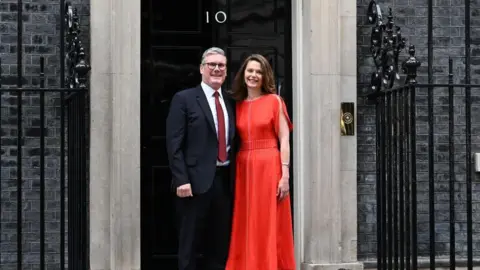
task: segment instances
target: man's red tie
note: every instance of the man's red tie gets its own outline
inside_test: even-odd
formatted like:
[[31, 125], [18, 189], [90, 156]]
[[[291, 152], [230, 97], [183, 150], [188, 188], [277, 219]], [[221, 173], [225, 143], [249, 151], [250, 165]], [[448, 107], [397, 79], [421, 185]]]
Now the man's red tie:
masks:
[[227, 160], [226, 141], [225, 124], [224, 113], [219, 100], [219, 95], [218, 91], [215, 91], [214, 95], [217, 114], [218, 130], [218, 159], [220, 162], [224, 162]]

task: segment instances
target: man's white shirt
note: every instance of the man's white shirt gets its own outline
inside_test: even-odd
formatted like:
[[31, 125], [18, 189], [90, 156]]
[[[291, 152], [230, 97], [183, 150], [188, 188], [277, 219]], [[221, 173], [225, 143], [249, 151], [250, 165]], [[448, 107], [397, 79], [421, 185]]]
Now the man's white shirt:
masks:
[[[201, 82], [201, 86], [205, 95], [211, 111], [213, 118], [217, 136], [218, 138], [218, 121], [214, 94], [215, 90], [203, 82]], [[226, 140], [227, 154], [231, 146], [228, 144], [229, 138], [229, 117], [228, 113], [223, 96], [221, 89], [218, 89], [219, 93], [219, 100], [224, 114], [225, 124], [225, 138]], [[229, 160], [222, 163], [217, 160], [217, 166], [223, 166], [229, 164]]]

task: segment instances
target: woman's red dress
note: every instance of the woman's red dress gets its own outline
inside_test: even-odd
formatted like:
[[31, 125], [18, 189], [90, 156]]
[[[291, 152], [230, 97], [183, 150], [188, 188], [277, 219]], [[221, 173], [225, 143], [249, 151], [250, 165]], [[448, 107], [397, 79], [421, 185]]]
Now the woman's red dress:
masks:
[[284, 113], [291, 132], [292, 126], [284, 102], [276, 94], [268, 94], [251, 101], [242, 101], [237, 104], [236, 113], [236, 123], [237, 133], [240, 138], [240, 150], [237, 156], [235, 194], [232, 235], [228, 260], [226, 270], [295, 270], [294, 248], [291, 211], [289, 196], [279, 202], [276, 195], [278, 183], [282, 175], [281, 161], [278, 141], [279, 121], [280, 112]]

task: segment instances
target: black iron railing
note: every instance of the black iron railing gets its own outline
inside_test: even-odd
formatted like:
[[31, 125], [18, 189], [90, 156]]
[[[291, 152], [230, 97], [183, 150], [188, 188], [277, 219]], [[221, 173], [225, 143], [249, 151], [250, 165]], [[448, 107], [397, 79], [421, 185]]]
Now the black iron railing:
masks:
[[[373, 91], [367, 97], [376, 104], [376, 150], [377, 176], [376, 183], [377, 205], [377, 269], [411, 269], [443, 267], [453, 269], [460, 267], [472, 269], [475, 262], [473, 252], [472, 180], [473, 176], [472, 163], [472, 135], [474, 128], [472, 119], [472, 89], [480, 89], [480, 85], [470, 84], [470, 0], [465, 0], [465, 74], [464, 83], [454, 84], [453, 60], [449, 58], [448, 75], [448, 83], [433, 83], [433, 34], [432, 13], [433, 1], [428, 0], [428, 84], [417, 83], [417, 72], [420, 62], [415, 58], [415, 46], [409, 45], [409, 55], [402, 65], [405, 80], [403, 85], [395, 86], [395, 80], [399, 79], [398, 60], [400, 50], [405, 47], [406, 41], [400, 34], [400, 27], [395, 26], [391, 9], [386, 23], [382, 19], [380, 7], [372, 0], [367, 14], [370, 23], [374, 24], [372, 31], [372, 45], [371, 50], [376, 66], [369, 88]], [[448, 236], [439, 232], [438, 228], [448, 226]]]
[[[23, 39], [22, 0], [18, 0], [17, 21], [18, 37], [17, 42], [16, 85], [2, 83], [3, 77], [0, 70], [0, 146], [2, 154], [2, 162], [0, 168], [0, 233], [2, 237], [2, 243], [0, 250], [0, 269], [75, 269], [84, 270], [88, 269], [87, 202], [88, 183], [87, 174], [87, 148], [88, 99], [87, 76], [90, 68], [86, 61], [85, 51], [79, 39], [79, 27], [77, 10], [68, 3], [59, 0], [61, 17], [66, 20], [60, 24], [60, 62], [58, 66], [46, 65], [45, 57], [39, 57], [39, 72], [37, 76], [24, 75]], [[59, 70], [60, 76], [59, 86], [47, 86], [46, 68]], [[7, 194], [15, 194], [15, 201], [11, 197]], [[8, 244], [3, 243], [4, 238]]]

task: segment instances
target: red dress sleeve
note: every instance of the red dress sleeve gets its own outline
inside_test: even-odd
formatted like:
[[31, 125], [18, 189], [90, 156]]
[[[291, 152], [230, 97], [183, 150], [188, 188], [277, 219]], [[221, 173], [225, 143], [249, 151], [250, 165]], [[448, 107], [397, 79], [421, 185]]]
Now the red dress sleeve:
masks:
[[293, 125], [288, 114], [284, 101], [280, 96], [276, 95], [275, 94], [276, 100], [274, 107], [274, 111], [275, 115], [274, 114], [275, 126], [275, 131], [277, 135], [279, 133], [280, 125], [280, 112], [281, 114], [282, 112], [286, 119], [288, 125], [289, 131], [293, 131]]

